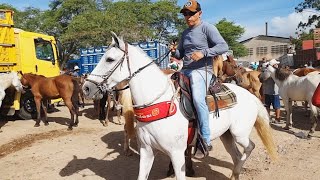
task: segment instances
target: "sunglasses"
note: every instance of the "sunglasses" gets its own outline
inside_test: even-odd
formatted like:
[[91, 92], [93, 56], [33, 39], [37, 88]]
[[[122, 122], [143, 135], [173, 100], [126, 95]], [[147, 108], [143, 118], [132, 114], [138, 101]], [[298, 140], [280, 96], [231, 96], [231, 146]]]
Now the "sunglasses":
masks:
[[184, 16], [192, 16], [196, 14], [197, 12], [196, 12], [187, 11], [182, 13], [183, 15]]

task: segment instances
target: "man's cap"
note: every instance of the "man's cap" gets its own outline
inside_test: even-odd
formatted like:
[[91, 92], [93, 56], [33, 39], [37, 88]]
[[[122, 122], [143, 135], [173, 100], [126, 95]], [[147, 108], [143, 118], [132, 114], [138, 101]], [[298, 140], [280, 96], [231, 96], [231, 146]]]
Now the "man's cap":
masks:
[[182, 13], [188, 10], [188, 11], [195, 12], [201, 11], [201, 7], [199, 3], [197, 1], [191, 0], [187, 2], [180, 11], [180, 13]]
[[75, 67], [74, 65], [74, 70], [80, 70], [80, 68], [76, 65]]

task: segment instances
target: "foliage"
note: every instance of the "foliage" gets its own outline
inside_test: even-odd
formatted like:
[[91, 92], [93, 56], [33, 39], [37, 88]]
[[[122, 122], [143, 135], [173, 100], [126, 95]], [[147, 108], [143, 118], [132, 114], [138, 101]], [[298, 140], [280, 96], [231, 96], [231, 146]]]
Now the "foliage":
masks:
[[320, 28], [320, 12], [319, 14], [320, 8], [320, 1], [318, 0], [304, 0], [304, 2], [302, 2], [295, 8], [296, 12], [302, 13], [301, 12], [305, 11], [303, 10], [310, 10], [319, 13], [316, 13], [311, 16], [309, 16], [309, 18], [307, 22], [300, 22], [298, 26], [298, 28], [302, 28], [304, 29], [307, 27], [309, 27], [314, 24], [317, 27], [315, 28]]
[[298, 38], [292, 38], [291, 36], [291, 43], [295, 45], [295, 49], [298, 50], [302, 50], [302, 41], [307, 40], [313, 40], [313, 32], [311, 29], [309, 33], [303, 32], [300, 34]]
[[222, 36], [226, 41], [229, 46], [229, 50], [230, 48], [232, 50], [235, 57], [240, 57], [245, 56], [247, 55], [247, 51], [244, 45], [240, 44], [237, 40], [242, 36], [245, 31], [243, 27], [239, 26], [234, 24], [234, 22], [230, 22], [225, 19], [222, 19], [216, 24], [215, 25], [219, 31]]
[[[63, 46], [64, 52], [64, 56], [60, 63], [63, 66], [66, 61], [70, 59], [71, 55], [78, 53], [78, 49], [93, 46], [106, 45], [110, 43], [110, 31], [114, 31], [119, 35], [125, 38], [128, 42], [135, 42], [149, 40], [158, 40], [170, 42], [177, 39], [182, 31], [187, 27], [182, 16], [179, 13], [180, 8], [177, 4], [177, 0], [161, 0], [157, 1], [149, 0], [125, 0], [121, 1], [105, 0], [51, 0], [49, 5], [50, 9], [42, 11], [36, 8], [30, 7], [20, 11], [7, 4], [0, 4], [0, 8], [15, 10], [15, 27], [34, 32], [49, 34], [60, 40]], [[244, 32], [243, 28], [223, 19], [216, 24], [222, 35], [224, 37], [236, 56], [244, 56], [246, 51], [244, 47], [236, 41]]]

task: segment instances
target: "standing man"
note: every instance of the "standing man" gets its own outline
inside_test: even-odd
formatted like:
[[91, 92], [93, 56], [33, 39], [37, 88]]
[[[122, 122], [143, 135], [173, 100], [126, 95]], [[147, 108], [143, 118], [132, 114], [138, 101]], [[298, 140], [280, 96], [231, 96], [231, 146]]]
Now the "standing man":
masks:
[[76, 77], [80, 77], [79, 72], [80, 72], [80, 68], [76, 65], [74, 67], [74, 72], [73, 70], [72, 76]]
[[[202, 21], [201, 18], [202, 13], [200, 4], [196, 1], [190, 0], [183, 7], [180, 12], [184, 15], [185, 21], [189, 27], [183, 31], [181, 38], [177, 47], [171, 44], [170, 49], [174, 58], [183, 59], [183, 67], [181, 71], [184, 74], [189, 77], [192, 91], [193, 101], [196, 110], [200, 128], [200, 132], [206, 144], [208, 150], [212, 149], [210, 134], [209, 119], [209, 111], [205, 99], [208, 86], [213, 75], [212, 62], [213, 57], [224, 53], [228, 51], [228, 46], [227, 44], [215, 26], [211, 24]], [[202, 152], [199, 147], [196, 152], [195, 157], [200, 158], [204, 158], [209, 152]]]
[[[270, 107], [272, 104], [274, 111], [275, 109], [275, 120], [270, 121], [273, 123], [280, 123], [280, 102], [279, 89], [270, 75], [269, 75], [270, 77], [263, 81], [262, 80], [263, 86], [264, 102], [270, 117]], [[263, 65], [262, 68], [265, 68], [267, 63], [275, 68], [278, 68], [278, 64], [281, 62], [274, 60], [276, 59], [273, 59]], [[265, 72], [263, 73], [267, 73], [269, 72]]]

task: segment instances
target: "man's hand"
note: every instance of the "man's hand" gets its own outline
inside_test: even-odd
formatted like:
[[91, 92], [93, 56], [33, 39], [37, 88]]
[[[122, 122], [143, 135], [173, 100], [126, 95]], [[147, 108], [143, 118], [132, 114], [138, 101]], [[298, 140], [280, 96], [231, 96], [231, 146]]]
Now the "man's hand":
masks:
[[198, 51], [195, 52], [194, 51], [190, 57], [192, 60], [197, 61], [203, 58], [204, 56], [202, 52]]
[[170, 52], [174, 53], [176, 51], [177, 47], [177, 44], [178, 43], [174, 42], [170, 44], [169, 48]]

